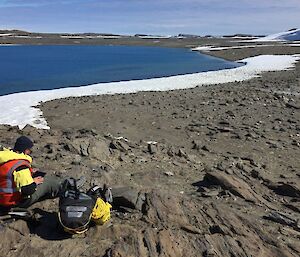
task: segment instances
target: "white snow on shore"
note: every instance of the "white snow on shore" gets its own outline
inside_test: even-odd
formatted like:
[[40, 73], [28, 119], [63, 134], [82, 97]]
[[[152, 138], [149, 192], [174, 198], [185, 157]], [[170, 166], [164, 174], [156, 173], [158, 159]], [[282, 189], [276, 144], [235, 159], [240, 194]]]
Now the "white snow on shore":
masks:
[[[216, 46], [208, 45], [196, 47], [191, 49], [193, 51], [200, 51], [204, 52], [217, 51], [227, 50], [234, 49], [252, 48], [263, 47], [278, 47], [287, 46], [298, 47], [300, 46], [299, 41], [296, 41], [292, 42], [281, 42], [284, 44], [272, 44], [254, 45], [246, 45], [228, 46]], [[246, 42], [245, 40], [244, 42]]]
[[1, 32], [0, 37], [4, 37], [11, 36], [14, 34], [8, 33], [2, 33]]
[[260, 76], [262, 72], [284, 70], [293, 68], [296, 62], [300, 60], [300, 55], [263, 55], [240, 60], [247, 64], [237, 68], [197, 73], [170, 77], [141, 80], [118, 82], [96, 84], [87, 86], [57, 89], [52, 90], [36, 91], [12, 94], [4, 96], [0, 96], [0, 105], [3, 106], [3, 112], [0, 113], [0, 124], [8, 124], [13, 126], [18, 125], [21, 129], [28, 124], [38, 128], [49, 129], [49, 128], [41, 110], [36, 106], [40, 103], [55, 99], [65, 98], [72, 96], [76, 97], [79, 96], [126, 93], [133, 93], [141, 91], [163, 91], [188, 88], [192, 88], [198, 86], [248, 80], [252, 78]]
[[249, 48], [266, 47], [275, 47], [278, 45], [271, 45], [267, 44], [269, 45], [249, 45], [231, 46], [219, 46], [221, 47], [213, 46], [209, 45], [196, 47], [191, 50], [194, 51], [201, 51], [205, 52], [214, 51], [219, 51], [223, 50], [236, 49]]

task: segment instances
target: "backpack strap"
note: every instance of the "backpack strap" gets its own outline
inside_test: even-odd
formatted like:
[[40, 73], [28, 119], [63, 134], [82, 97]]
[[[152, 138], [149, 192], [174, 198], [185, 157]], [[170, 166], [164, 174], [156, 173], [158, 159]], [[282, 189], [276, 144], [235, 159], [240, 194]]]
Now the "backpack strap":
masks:
[[67, 178], [62, 184], [62, 195], [73, 194], [74, 196], [74, 198], [78, 199], [80, 194], [80, 190], [78, 189], [76, 179], [72, 178]]

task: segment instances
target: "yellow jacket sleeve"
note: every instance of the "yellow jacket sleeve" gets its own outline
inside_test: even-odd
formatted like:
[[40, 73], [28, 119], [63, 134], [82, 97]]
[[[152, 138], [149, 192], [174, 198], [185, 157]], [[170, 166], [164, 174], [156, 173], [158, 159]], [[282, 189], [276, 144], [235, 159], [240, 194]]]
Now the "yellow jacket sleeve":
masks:
[[18, 190], [21, 191], [21, 188], [25, 186], [27, 186], [33, 183], [34, 181], [31, 174], [30, 170], [28, 168], [26, 169], [21, 170], [17, 171], [14, 171], [13, 175], [14, 177], [14, 181]]

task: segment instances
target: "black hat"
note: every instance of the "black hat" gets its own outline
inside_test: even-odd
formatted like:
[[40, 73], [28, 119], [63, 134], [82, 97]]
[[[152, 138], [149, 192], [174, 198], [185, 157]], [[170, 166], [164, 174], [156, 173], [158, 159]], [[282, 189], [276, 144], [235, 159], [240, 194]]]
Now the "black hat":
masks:
[[32, 140], [25, 136], [22, 136], [20, 137], [16, 140], [15, 145], [13, 150], [16, 151], [20, 152], [21, 153], [25, 151], [27, 149], [31, 149], [33, 147], [33, 143]]

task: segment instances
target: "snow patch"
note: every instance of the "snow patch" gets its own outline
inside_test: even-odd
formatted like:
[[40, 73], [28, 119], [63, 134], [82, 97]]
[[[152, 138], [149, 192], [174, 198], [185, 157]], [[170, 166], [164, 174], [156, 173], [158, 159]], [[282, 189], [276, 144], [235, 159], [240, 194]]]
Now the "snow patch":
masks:
[[300, 44], [298, 43], [294, 43], [292, 44], [286, 44], [284, 45], [295, 47], [300, 47]]
[[96, 36], [96, 38], [107, 39], [118, 39], [122, 38], [122, 36], [112, 35], [98, 35], [100, 36]]
[[0, 37], [12, 36], [14, 34], [8, 33], [10, 34], [6, 33], [2, 33], [1, 32]]
[[197, 47], [192, 49], [192, 51], [207, 51], [205, 52], [214, 51], [218, 51], [232, 49], [252, 48], [261, 47], [274, 47], [278, 45], [244, 45], [240, 46], [220, 47], [213, 46], [207, 45], [209, 46], [203, 46]]
[[172, 37], [170, 36], [158, 36], [147, 35], [143, 36], [137, 36], [138, 38], [145, 39], [168, 39]]

